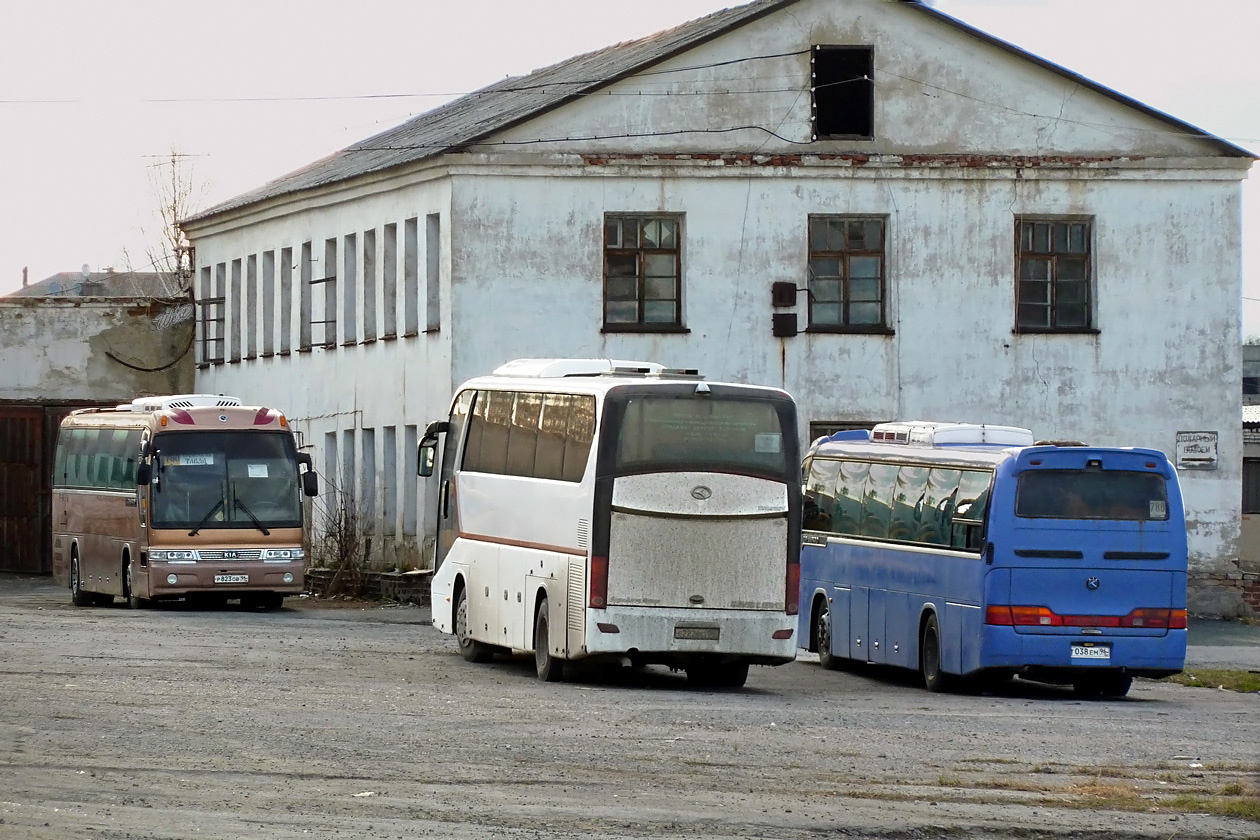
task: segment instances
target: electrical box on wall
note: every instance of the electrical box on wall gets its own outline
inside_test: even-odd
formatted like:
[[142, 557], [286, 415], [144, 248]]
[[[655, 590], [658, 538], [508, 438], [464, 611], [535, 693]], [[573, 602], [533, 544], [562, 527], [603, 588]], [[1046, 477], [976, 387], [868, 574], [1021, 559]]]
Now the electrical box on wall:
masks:
[[795, 313], [776, 313], [772, 314], [773, 335], [777, 337], [791, 337], [798, 335], [797, 321], [797, 317]]
[[786, 307], [795, 305], [798, 291], [794, 283], [787, 281], [777, 281], [772, 284], [772, 305], [776, 307]]

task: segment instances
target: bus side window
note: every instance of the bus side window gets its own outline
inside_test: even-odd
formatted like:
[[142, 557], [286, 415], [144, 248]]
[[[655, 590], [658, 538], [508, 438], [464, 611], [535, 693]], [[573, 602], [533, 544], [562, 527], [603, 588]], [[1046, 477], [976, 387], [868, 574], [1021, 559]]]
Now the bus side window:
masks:
[[968, 470], [963, 472], [960, 479], [951, 538], [951, 547], [978, 551], [983, 548], [986, 531], [987, 511], [992, 474], [985, 472]]
[[135, 460], [138, 449], [138, 431], [121, 428], [112, 430], [112, 437], [108, 448], [110, 464], [109, 488], [113, 490], [123, 490], [134, 489]]
[[574, 395], [572, 399], [571, 410], [565, 444], [563, 479], [567, 481], [580, 482], [584, 475], [594, 439], [596, 405], [594, 396], [588, 395]]
[[930, 471], [924, 498], [920, 527], [917, 541], [931, 545], [949, 546], [951, 539], [953, 506], [961, 474], [959, 469], [934, 467]]
[[840, 463], [840, 472], [837, 481], [833, 512], [833, 531], [842, 534], [856, 535], [861, 533], [861, 527], [863, 499], [871, 465], [867, 462], [845, 461]]
[[890, 531], [894, 491], [899, 469], [898, 465], [884, 464], [871, 464], [863, 500], [861, 534], [867, 536], [886, 538], [891, 536]]
[[894, 488], [892, 510], [888, 534], [890, 538], [905, 541], [918, 541], [920, 526], [923, 513], [923, 503], [926, 495], [929, 472], [928, 467], [903, 465], [899, 471]]
[[840, 462], [829, 459], [815, 459], [811, 460], [806, 478], [804, 505], [803, 527], [808, 530], [831, 532], [835, 531], [835, 523], [834, 519], [836, 484], [840, 471]]
[[543, 401], [541, 394], [532, 392], [520, 392], [515, 394], [509, 429], [507, 454], [505, 470], [507, 475], [534, 477], [535, 473]]
[[55, 453], [55, 459], [53, 477], [53, 486], [58, 487], [65, 487], [66, 457], [70, 438], [74, 430], [63, 429], [59, 433]]
[[100, 431], [98, 428], [86, 428], [79, 430], [76, 449], [76, 456], [75, 485], [82, 488], [90, 488], [94, 486], [96, 466], [96, 454], [99, 448], [98, 443]]
[[534, 467], [534, 474], [536, 478], [552, 480], [562, 480], [564, 476], [564, 461], [565, 439], [570, 416], [572, 399], [569, 395], [557, 394], [543, 394], [542, 399], [541, 413]]

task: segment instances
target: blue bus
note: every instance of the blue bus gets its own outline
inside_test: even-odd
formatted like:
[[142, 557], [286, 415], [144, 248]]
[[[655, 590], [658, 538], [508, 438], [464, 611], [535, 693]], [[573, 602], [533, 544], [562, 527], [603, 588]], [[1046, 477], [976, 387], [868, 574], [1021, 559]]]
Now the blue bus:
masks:
[[804, 500], [798, 645], [817, 654], [825, 669], [869, 662], [920, 670], [928, 691], [946, 690], [963, 677], [1024, 678], [1071, 686], [1083, 696], [1125, 696], [1135, 676], [1157, 678], [1181, 672], [1185, 661], [1187, 544], [1182, 501], [1175, 470], [1163, 453], [1151, 449], [1094, 447], [1074, 442], [1035, 443], [1031, 431], [1010, 427], [949, 423], [905, 422], [881, 424], [869, 431], [843, 432], [816, 440], [804, 457]]

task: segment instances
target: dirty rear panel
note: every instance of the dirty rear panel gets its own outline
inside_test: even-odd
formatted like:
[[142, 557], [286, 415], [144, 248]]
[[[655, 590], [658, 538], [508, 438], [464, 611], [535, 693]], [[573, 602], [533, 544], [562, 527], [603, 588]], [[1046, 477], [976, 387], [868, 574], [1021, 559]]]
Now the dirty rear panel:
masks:
[[691, 472], [618, 477], [613, 488], [608, 553], [608, 601], [609, 605], [775, 610], [784, 611], [786, 562], [789, 547], [787, 486], [779, 482], [746, 476]]

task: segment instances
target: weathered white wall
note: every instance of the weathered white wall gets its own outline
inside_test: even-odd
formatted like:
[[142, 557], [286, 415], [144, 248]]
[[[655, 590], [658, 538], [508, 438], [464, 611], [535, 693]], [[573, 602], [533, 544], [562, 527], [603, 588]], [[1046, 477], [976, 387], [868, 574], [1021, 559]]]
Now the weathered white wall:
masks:
[[[187, 392], [193, 384], [193, 356], [184, 354], [189, 348], [193, 325], [189, 318], [161, 328], [152, 319], [179, 306], [142, 299], [74, 299], [0, 298], [0, 401], [46, 404], [132, 400], [135, 396]], [[134, 370], [138, 368], [165, 368], [161, 370]]]
[[[1196, 563], [1204, 568], [1236, 563], [1240, 474], [1240, 423], [1238, 186], [1235, 181], [1153, 180], [1138, 169], [1021, 172], [998, 169], [971, 171], [812, 167], [710, 172], [705, 166], [624, 164], [572, 172], [535, 170], [529, 178], [488, 167], [484, 177], [458, 179], [455, 189], [454, 333], [477, 338], [455, 345], [455, 379], [474, 375], [512, 357], [561, 355], [654, 359], [672, 365], [699, 368], [710, 377], [784, 386], [801, 402], [803, 437], [809, 421], [936, 418], [1030, 426], [1038, 436], [1172, 450], [1177, 430], [1206, 429], [1220, 432], [1221, 469], [1183, 476]], [[806, 222], [811, 213], [887, 214], [890, 336], [813, 334], [778, 340], [771, 336], [770, 282], [807, 282]], [[684, 214], [685, 335], [602, 333], [602, 222], [605, 212], [658, 212]], [[1015, 335], [1013, 217], [1028, 213], [1093, 215], [1097, 335]], [[804, 326], [807, 316], [803, 299], [796, 309]]]
[[[312, 202], [277, 209], [194, 233], [199, 269], [234, 260], [276, 252], [275, 314], [281, 316], [280, 250], [293, 248], [291, 321], [275, 325], [274, 355], [263, 356], [262, 318], [257, 319], [259, 358], [199, 367], [196, 386], [201, 390], [238, 396], [247, 403], [270, 405], [284, 412], [301, 436], [321, 478], [321, 495], [316, 505], [317, 525], [343, 491], [362, 501], [370, 495], [376, 500], [367, 533], [374, 536], [374, 561], [387, 565], [422, 566], [423, 527], [428, 518], [418, 478], [410, 471], [405, 427], [415, 426], [419, 435], [428, 423], [446, 414], [452, 390], [450, 371], [451, 336], [449, 291], [441, 291], [440, 329], [425, 333], [426, 216], [440, 215], [440, 285], [449, 288], [449, 183], [423, 175], [390, 184], [390, 189], [360, 189], [344, 201]], [[317, 341], [310, 350], [300, 351], [301, 244], [312, 242], [315, 279], [328, 275], [323, 263], [325, 239], [338, 239], [337, 263], [331, 272], [343, 276], [346, 234], [355, 234], [358, 266], [356, 334], [362, 339], [365, 311], [362, 257], [364, 230], [377, 230], [375, 291], [378, 335], [384, 333], [384, 225], [397, 225], [396, 284], [397, 338], [345, 346], [340, 342], [328, 349]], [[405, 221], [417, 218], [419, 333], [405, 336]], [[395, 426], [396, 509], [391, 528], [385, 523], [385, 430]], [[364, 474], [363, 429], [375, 430], [374, 473]], [[354, 465], [347, 482], [344, 475], [346, 432], [354, 433]], [[324, 442], [329, 433], [336, 435], [338, 469], [329, 471]], [[262, 313], [264, 288], [260, 270], [256, 299], [242, 304], [242, 314], [252, 306]], [[246, 317], [239, 327], [226, 323], [227, 335], [234, 337], [239, 329], [243, 346], [249, 347]], [[406, 534], [408, 502], [415, 511], [419, 535]], [[343, 288], [339, 279], [337, 294], [339, 326], [346, 323]], [[291, 352], [281, 355], [279, 330], [289, 331]], [[414, 496], [409, 500], [406, 483], [411, 483]], [[323, 296], [322, 285], [313, 294]]]
[[[941, 23], [897, 0], [806, 0], [741, 28], [600, 91], [496, 136], [495, 143], [523, 143], [539, 151], [710, 153], [721, 151], [755, 151], [765, 154], [919, 154], [1122, 155], [1132, 153], [1163, 157], [1199, 155], [1205, 147], [1184, 132], [1027, 61]], [[875, 138], [870, 141], [810, 141], [810, 46], [815, 45], [870, 45], [875, 52]]]
[[[1220, 436], [1220, 470], [1183, 475], [1194, 568], [1202, 574], [1236, 571], [1240, 515], [1239, 182], [1251, 161], [1222, 155], [1220, 145], [1184, 136], [1164, 122], [892, 2], [806, 0], [616, 85], [498, 134], [482, 149], [193, 225], [199, 267], [258, 254], [310, 240], [319, 259], [326, 239], [419, 217], [423, 289], [424, 218], [441, 213], [441, 330], [435, 334], [214, 366], [200, 372], [197, 387], [279, 406], [297, 421], [323, 473], [325, 433], [376, 428], [379, 466], [382, 426], [402, 427], [441, 417], [454, 385], [512, 358], [537, 355], [641, 358], [700, 369], [712, 378], [780, 385], [797, 395], [805, 437], [808, 422], [928, 418], [1027, 425], [1040, 436], [1171, 450], [1178, 430], [1216, 430]], [[771, 336], [770, 284], [783, 279], [805, 287], [809, 214], [886, 215], [888, 313], [893, 335], [804, 334], [783, 340]], [[602, 333], [602, 229], [604, 214], [658, 212], [683, 215], [684, 334]], [[1014, 334], [1014, 218], [1023, 214], [1092, 216], [1096, 335]], [[876, 140], [809, 142], [808, 50], [813, 43], [876, 46]], [[426, 526], [430, 519], [421, 484], [416, 501]], [[292, 331], [296, 348], [299, 307], [295, 282]], [[732, 59], [781, 53], [801, 54], [733, 63]], [[399, 483], [415, 481], [398, 463]], [[805, 327], [805, 298], [794, 308]]]

